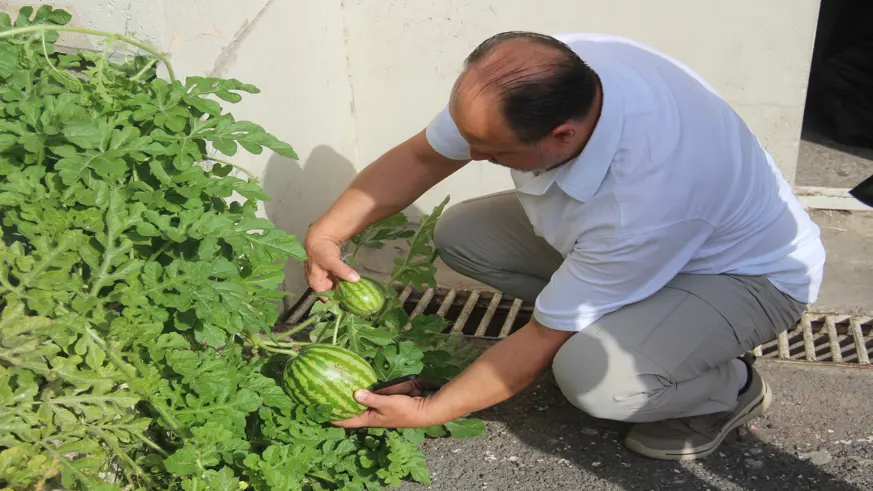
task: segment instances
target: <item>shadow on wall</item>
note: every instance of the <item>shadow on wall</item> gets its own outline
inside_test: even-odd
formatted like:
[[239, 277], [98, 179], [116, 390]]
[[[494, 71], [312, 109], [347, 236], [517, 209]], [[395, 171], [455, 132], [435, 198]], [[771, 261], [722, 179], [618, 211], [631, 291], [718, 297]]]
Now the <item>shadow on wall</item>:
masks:
[[[267, 216], [277, 227], [296, 236], [302, 244], [310, 225], [326, 212], [358, 174], [352, 162], [329, 146], [321, 145], [314, 149], [303, 163], [275, 154], [268, 160], [262, 185], [271, 200], [264, 203]], [[367, 250], [359, 254], [355, 267], [362, 274], [380, 277], [389, 275], [396, 255], [407, 253], [404, 242], [388, 243], [382, 250]], [[284, 291], [288, 293], [284, 300], [283, 308], [286, 312], [295, 305], [308, 288], [305, 278], [303, 262], [293, 260], [286, 262]], [[414, 204], [405, 211], [412, 221], [422, 213]]]
[[[309, 226], [327, 210], [356, 176], [357, 172], [352, 163], [345, 157], [330, 147], [322, 145], [315, 148], [303, 163], [275, 154], [268, 160], [262, 185], [271, 200], [264, 203], [267, 218], [288, 233], [296, 235], [302, 244]], [[285, 264], [285, 279], [284, 290], [290, 294], [285, 298], [283, 307], [286, 311], [295, 304], [308, 287], [304, 275], [303, 262], [291, 260]]]

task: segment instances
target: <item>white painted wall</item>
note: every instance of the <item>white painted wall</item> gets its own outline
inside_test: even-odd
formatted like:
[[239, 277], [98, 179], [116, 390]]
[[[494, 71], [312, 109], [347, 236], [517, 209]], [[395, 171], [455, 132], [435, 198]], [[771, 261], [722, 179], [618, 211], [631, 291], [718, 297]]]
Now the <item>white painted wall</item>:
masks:
[[[793, 180], [809, 68], [819, 4], [818, 0], [738, 0], [733, 2], [688, 0], [580, 0], [553, 2], [497, 2], [452, 0], [439, 2], [347, 0], [346, 7], [349, 53], [357, 112], [359, 151], [363, 164], [423, 125], [444, 103], [464, 56], [486, 37], [504, 30], [535, 30], [549, 33], [583, 31], [601, 32], [631, 37], [678, 59], [700, 73], [736, 108], [771, 151], [788, 179]], [[506, 171], [482, 164], [455, 175], [420, 202], [424, 208], [435, 204], [449, 191], [456, 200], [510, 186]]]
[[[560, 2], [372, 0], [60, 0], [47, 3], [70, 10], [77, 25], [143, 36], [169, 55], [178, 75], [215, 75], [238, 78], [261, 87], [261, 95], [247, 97], [233, 111], [240, 118], [253, 119], [293, 145], [301, 157], [298, 162], [267, 155], [236, 158], [237, 162], [265, 178], [265, 186], [274, 199], [263, 212], [288, 231], [302, 235], [309, 223], [325, 210], [357, 172], [394, 145], [421, 129], [441, 109], [465, 55], [486, 37], [503, 30], [520, 29], [547, 32], [594, 31], [633, 37], [684, 62], [707, 78], [750, 124], [773, 154], [789, 181], [793, 181], [809, 67], [819, 6], [818, 0], [745, 0], [705, 2], [694, 0], [564, 0]], [[453, 202], [512, 186], [506, 170], [479, 162], [458, 173], [420, 199], [409, 213], [427, 212], [449, 193]], [[289, 291], [300, 292], [304, 287], [298, 265], [289, 265]], [[15, 11], [21, 3], [0, 0], [0, 9]], [[91, 40], [73, 36], [68, 42], [89, 47]]]

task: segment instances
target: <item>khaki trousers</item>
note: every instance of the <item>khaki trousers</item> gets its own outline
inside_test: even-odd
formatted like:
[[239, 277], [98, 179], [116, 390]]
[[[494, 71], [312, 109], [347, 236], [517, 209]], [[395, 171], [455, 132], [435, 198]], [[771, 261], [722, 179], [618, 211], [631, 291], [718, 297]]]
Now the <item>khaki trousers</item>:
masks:
[[[806, 306], [776, 289], [766, 278], [730, 275], [678, 275], [661, 290], [648, 298], [615, 311], [570, 338], [559, 351], [553, 362], [553, 373], [565, 397], [575, 406], [594, 417], [629, 422], [649, 422], [733, 410], [741, 383], [731, 362], [755, 346], [771, 340], [798, 321]], [[562, 256], [543, 239], [536, 235], [514, 192], [504, 192], [462, 202], [445, 210], [436, 227], [434, 240], [442, 260], [458, 273], [532, 303], [562, 262]]]

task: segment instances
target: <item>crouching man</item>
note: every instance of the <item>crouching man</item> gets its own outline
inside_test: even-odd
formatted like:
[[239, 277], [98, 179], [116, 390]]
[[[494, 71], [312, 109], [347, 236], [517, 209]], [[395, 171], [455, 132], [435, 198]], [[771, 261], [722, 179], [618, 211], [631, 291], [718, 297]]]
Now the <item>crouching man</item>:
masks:
[[469, 368], [430, 397], [421, 397], [417, 383], [403, 384], [378, 395], [361, 390], [356, 396], [370, 410], [338, 426], [419, 427], [442, 423], [511, 398], [551, 365], [562, 392], [573, 405], [595, 417], [635, 423], [625, 440], [629, 449], [656, 459], [695, 459], [712, 453], [730, 430], [763, 413], [772, 401], [772, 393], [745, 353], [794, 325], [819, 292], [825, 256], [819, 233], [760, 142], [728, 104], [701, 78], [678, 62], [627, 39], [600, 35], [573, 34], [558, 37], [512, 32], [491, 37], [470, 54], [444, 108], [423, 131], [395, 147], [362, 171], [326, 214], [312, 226], [306, 238], [308, 281], [315, 291], [332, 288], [332, 277], [356, 281], [357, 274], [340, 260], [340, 244], [379, 219], [406, 208], [427, 190], [472, 161], [488, 161], [510, 169], [515, 190], [465, 201], [447, 209], [437, 224], [435, 239], [441, 258], [457, 272], [536, 305], [531, 322], [485, 352]]

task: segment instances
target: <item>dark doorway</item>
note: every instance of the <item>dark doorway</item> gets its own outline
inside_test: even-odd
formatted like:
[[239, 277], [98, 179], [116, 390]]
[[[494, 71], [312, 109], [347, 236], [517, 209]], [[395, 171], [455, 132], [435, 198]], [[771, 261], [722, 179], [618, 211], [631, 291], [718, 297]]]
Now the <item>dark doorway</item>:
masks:
[[873, 174], [873, 0], [822, 0], [811, 67], [797, 171], [796, 184], [800, 186], [815, 186], [850, 189]]

